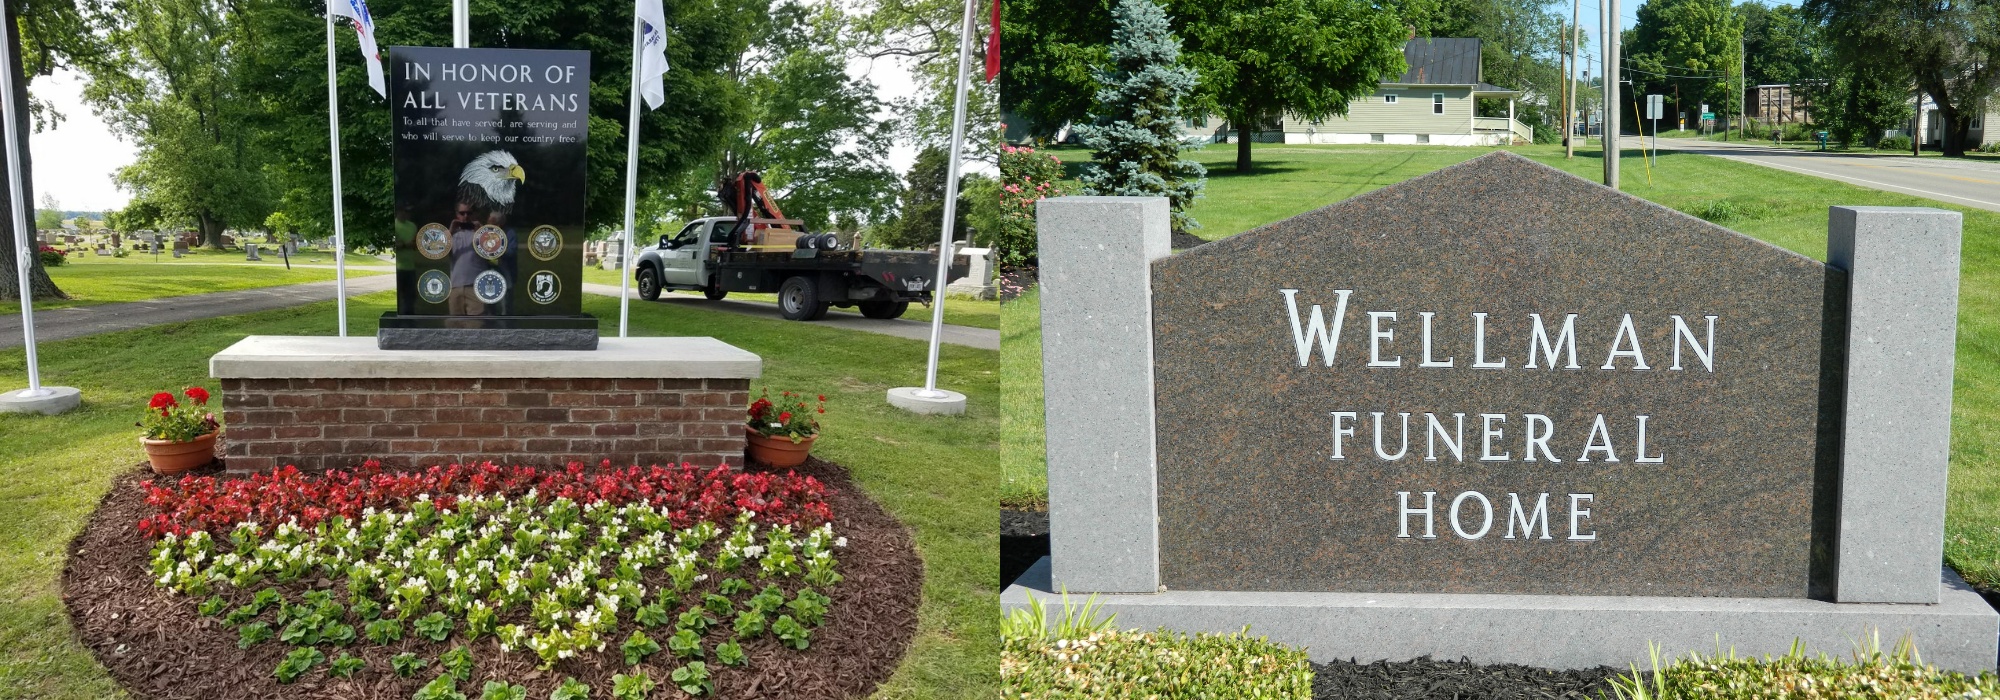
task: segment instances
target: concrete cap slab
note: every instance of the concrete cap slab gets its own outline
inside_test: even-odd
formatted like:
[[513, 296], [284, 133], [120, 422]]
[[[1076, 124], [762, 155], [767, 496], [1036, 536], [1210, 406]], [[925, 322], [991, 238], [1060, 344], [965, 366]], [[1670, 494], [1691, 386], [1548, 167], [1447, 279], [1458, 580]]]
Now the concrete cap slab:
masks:
[[921, 387], [899, 387], [887, 390], [887, 401], [891, 405], [916, 414], [925, 415], [956, 415], [965, 413], [966, 397], [961, 393], [941, 389], [937, 390], [943, 396], [923, 396]]
[[42, 393], [32, 396], [26, 396], [27, 389], [10, 390], [0, 394], [0, 413], [35, 413], [45, 415], [56, 415], [78, 407], [81, 402], [80, 390], [73, 387], [61, 387], [43, 386]]
[[707, 378], [748, 379], [761, 376], [761, 357], [710, 337], [601, 338], [597, 351], [383, 350], [376, 347], [375, 337], [287, 336], [249, 336], [210, 358], [210, 376], [223, 379], [293, 378], [320, 379], [399, 378], [618, 378], [647, 379]]

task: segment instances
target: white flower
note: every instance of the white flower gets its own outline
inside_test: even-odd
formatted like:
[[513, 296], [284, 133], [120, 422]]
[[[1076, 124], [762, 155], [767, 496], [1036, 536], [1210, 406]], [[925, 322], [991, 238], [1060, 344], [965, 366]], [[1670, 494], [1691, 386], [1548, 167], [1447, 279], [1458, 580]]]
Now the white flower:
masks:
[[843, 548], [847, 546], [847, 538], [843, 536], [840, 537], [835, 540], [835, 546]]

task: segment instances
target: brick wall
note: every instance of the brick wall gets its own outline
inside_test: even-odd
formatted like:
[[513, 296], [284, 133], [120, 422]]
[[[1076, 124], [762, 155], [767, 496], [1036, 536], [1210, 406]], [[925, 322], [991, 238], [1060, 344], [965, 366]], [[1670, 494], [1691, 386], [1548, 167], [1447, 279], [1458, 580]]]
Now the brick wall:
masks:
[[747, 379], [221, 379], [224, 432], [221, 451], [229, 472], [246, 473], [289, 464], [308, 470], [351, 467], [371, 458], [395, 469], [490, 460], [504, 464], [561, 465], [573, 460], [593, 464], [609, 458], [616, 466], [689, 463], [705, 466], [742, 464], [748, 391]]

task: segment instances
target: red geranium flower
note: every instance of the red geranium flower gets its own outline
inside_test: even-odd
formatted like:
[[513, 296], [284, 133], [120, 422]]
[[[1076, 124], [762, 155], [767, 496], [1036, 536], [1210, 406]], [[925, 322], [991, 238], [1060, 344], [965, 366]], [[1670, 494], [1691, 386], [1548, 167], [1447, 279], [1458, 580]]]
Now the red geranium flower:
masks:
[[178, 403], [171, 393], [163, 392], [159, 392], [154, 395], [149, 404], [149, 408], [160, 409], [164, 409], [178, 406]]
[[790, 420], [792, 413], [788, 412], [782, 412], [778, 417], [779, 422], [786, 422]]
[[184, 391], [185, 395], [192, 399], [198, 404], [206, 404], [211, 395], [204, 389], [200, 387], [189, 387]]

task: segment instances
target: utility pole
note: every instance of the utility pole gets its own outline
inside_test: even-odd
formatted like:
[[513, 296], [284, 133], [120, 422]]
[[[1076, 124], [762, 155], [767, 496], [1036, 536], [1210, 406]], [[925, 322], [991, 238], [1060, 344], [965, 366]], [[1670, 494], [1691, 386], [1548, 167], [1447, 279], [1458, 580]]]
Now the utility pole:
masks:
[[1621, 123], [1619, 116], [1620, 80], [1622, 66], [1619, 54], [1620, 43], [1619, 32], [1620, 17], [1618, 0], [1600, 0], [1602, 33], [1603, 61], [1604, 122], [1601, 141], [1603, 145], [1603, 184], [1614, 189], [1619, 188], [1619, 159], [1618, 134]]
[[1739, 34], [1739, 90], [1737, 95], [1739, 99], [1739, 140], [1747, 141], [1747, 112], [1745, 102], [1747, 98], [1747, 80], [1745, 39]]
[[1576, 87], [1577, 60], [1580, 49], [1580, 0], [1573, 0], [1573, 9], [1571, 26], [1573, 38], [1572, 49], [1568, 56], [1566, 73], [1564, 126], [1565, 132], [1566, 159], [1574, 159], [1574, 126], [1572, 118], [1579, 111], [1576, 100]]

